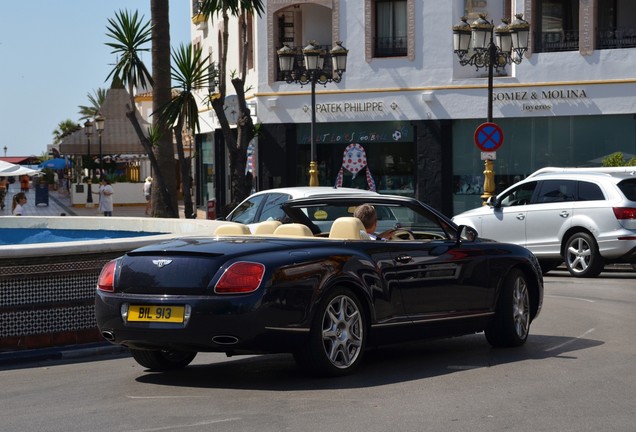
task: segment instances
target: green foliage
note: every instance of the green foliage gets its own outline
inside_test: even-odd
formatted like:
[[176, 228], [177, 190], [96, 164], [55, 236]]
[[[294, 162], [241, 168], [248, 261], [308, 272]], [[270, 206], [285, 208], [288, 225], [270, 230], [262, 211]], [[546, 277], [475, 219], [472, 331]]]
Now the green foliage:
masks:
[[605, 167], [633, 166], [636, 166], [636, 157], [632, 157], [630, 160], [625, 160], [622, 152], [617, 152], [608, 156], [602, 160], [602, 166]]
[[142, 47], [150, 42], [152, 29], [149, 22], [143, 22], [144, 17], [139, 18], [137, 10], [132, 15], [127, 11], [120, 11], [116, 15], [115, 19], [108, 18], [109, 26], [107, 26], [107, 36], [114, 40], [114, 42], [109, 42], [105, 44], [113, 49], [112, 54], [116, 54], [118, 59], [114, 68], [107, 77], [107, 80], [113, 76], [119, 78], [124, 85], [132, 83], [133, 85], [147, 88], [153, 86], [153, 80], [151, 74], [138, 54], [151, 49]]
[[204, 0], [201, 6], [201, 13], [205, 14], [206, 20], [212, 14], [217, 13], [221, 13], [225, 11], [229, 11], [231, 15], [238, 16], [244, 11], [257, 14], [260, 16], [264, 11], [263, 1], [259, 0]]
[[57, 129], [53, 131], [53, 143], [56, 145], [60, 143], [62, 139], [70, 135], [74, 132], [81, 129], [81, 126], [70, 119], [59, 122], [57, 128]]
[[210, 79], [211, 71], [208, 67], [209, 57], [202, 59], [202, 50], [198, 48], [194, 49], [191, 44], [181, 44], [172, 54], [172, 79], [176, 84], [173, 88], [179, 90], [179, 94], [170, 101], [167, 105], [160, 108], [159, 116], [160, 121], [173, 127], [178, 123], [183, 124], [190, 130], [196, 132], [200, 130], [197, 100], [195, 96], [195, 90], [206, 86]]
[[100, 111], [101, 107], [103, 104], [107, 93], [107, 89], [101, 88], [96, 89], [98, 90], [93, 90], [93, 94], [89, 93], [87, 95], [90, 105], [86, 106], [80, 105], [78, 108], [80, 109], [79, 114], [81, 115], [80, 120], [84, 120], [91, 119], [95, 118]]

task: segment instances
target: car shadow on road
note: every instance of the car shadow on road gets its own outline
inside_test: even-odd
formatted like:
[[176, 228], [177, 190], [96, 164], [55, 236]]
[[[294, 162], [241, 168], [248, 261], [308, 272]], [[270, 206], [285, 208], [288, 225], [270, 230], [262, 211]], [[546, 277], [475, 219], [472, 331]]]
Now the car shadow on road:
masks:
[[147, 372], [136, 379], [141, 383], [183, 387], [293, 391], [323, 389], [367, 388], [435, 377], [459, 372], [463, 370], [487, 368], [516, 362], [539, 361], [550, 358], [559, 358], [569, 361], [578, 359], [575, 352], [601, 345], [605, 342], [591, 339], [557, 336], [531, 335], [526, 344], [520, 348], [504, 349], [491, 348], [481, 334], [458, 338], [415, 342], [389, 346], [368, 350], [359, 369], [351, 375], [337, 378], [318, 378], [310, 376], [297, 367], [291, 355], [283, 354], [231, 358], [211, 364], [194, 364], [182, 370], [165, 373]]
[[[596, 279], [636, 279], [636, 272], [630, 268], [622, 267], [606, 267]], [[551, 271], [544, 275], [544, 277], [567, 278], [576, 281], [580, 280], [580, 278], [573, 277], [565, 268], [559, 268]]]

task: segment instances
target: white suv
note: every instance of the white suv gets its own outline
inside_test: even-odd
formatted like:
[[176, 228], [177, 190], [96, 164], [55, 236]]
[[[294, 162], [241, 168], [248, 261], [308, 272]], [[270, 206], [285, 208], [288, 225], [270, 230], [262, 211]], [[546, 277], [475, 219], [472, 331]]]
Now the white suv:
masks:
[[540, 170], [510, 187], [496, 197], [491, 197], [485, 206], [456, 215], [453, 219], [454, 223], [467, 225], [476, 229], [481, 237], [522, 245], [532, 251], [540, 261], [545, 273], [564, 262], [571, 275], [578, 277], [596, 277], [603, 269], [605, 264], [616, 262], [631, 263], [636, 270], [636, 167], [618, 169], [610, 168], [583, 169], [552, 168]]

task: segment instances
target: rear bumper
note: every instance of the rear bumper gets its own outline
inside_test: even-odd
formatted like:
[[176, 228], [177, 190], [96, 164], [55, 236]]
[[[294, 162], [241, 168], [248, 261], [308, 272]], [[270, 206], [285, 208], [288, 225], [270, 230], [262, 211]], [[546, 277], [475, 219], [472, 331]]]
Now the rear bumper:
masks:
[[[183, 351], [241, 353], [291, 352], [296, 347], [303, 343], [310, 330], [297, 324], [301, 315], [297, 312], [286, 312], [260, 305], [254, 299], [246, 297], [238, 301], [221, 300], [204, 297], [165, 297], [157, 298], [120, 296], [113, 294], [98, 292], [95, 304], [95, 310], [98, 328], [102, 334], [112, 343], [139, 349], [169, 349]], [[121, 310], [124, 303], [137, 304], [190, 305], [191, 315], [185, 324], [125, 322]], [[275, 315], [275, 320], [268, 318]]]

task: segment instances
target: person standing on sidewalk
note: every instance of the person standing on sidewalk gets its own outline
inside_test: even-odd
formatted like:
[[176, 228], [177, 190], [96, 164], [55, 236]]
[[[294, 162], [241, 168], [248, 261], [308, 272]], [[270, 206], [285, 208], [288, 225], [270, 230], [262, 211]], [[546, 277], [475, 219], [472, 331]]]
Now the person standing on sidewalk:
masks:
[[5, 206], [5, 200], [8, 188], [9, 183], [7, 177], [0, 177], [0, 210], [4, 210]]
[[153, 179], [150, 176], [145, 179], [145, 183], [143, 185], [143, 189], [144, 195], [146, 202], [145, 215], [149, 215], [151, 208], [151, 195], [152, 183]]
[[102, 177], [100, 181], [100, 186], [98, 191], [99, 197], [99, 211], [103, 213], [104, 216], [112, 216], [113, 208], [113, 195], [114, 191], [110, 182], [107, 177]]
[[28, 175], [25, 174], [20, 177], [21, 189], [22, 192], [28, 192], [30, 187], [30, 179]]
[[27, 201], [27, 197], [25, 193], [23, 192], [18, 192], [18, 193], [14, 195], [13, 199], [12, 210], [12, 214], [15, 216], [21, 216], [25, 213], [24, 212], [23, 206], [25, 205]]

